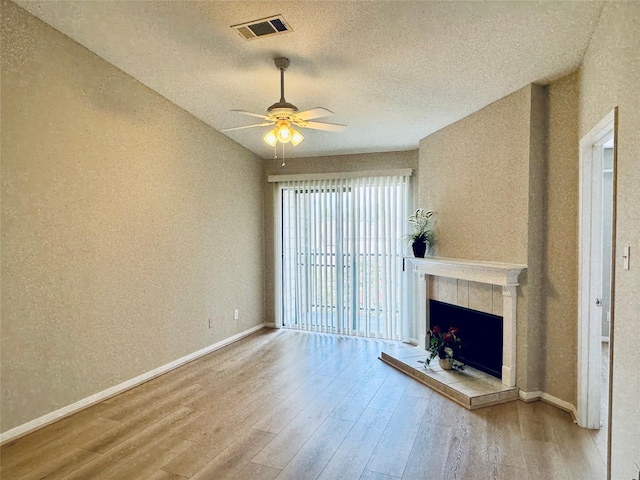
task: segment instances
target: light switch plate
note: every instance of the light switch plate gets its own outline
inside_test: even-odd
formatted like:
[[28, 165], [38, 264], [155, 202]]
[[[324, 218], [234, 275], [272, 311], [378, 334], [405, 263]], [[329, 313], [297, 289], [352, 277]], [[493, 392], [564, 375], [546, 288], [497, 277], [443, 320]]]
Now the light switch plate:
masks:
[[627, 270], [629, 270], [629, 264], [630, 250], [630, 246], [625, 246], [623, 249], [623, 268]]

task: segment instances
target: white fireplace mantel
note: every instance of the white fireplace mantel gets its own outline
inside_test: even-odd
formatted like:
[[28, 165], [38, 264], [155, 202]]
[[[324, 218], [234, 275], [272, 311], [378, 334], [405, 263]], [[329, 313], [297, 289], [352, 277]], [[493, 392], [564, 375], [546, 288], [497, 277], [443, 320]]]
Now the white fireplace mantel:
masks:
[[503, 295], [503, 352], [502, 383], [507, 386], [515, 386], [516, 378], [516, 327], [517, 323], [516, 306], [518, 278], [522, 270], [526, 269], [527, 265], [437, 257], [417, 258], [407, 257], [404, 264], [406, 291], [408, 293], [407, 320], [413, 323], [417, 331], [421, 348], [426, 348], [426, 334], [429, 315], [427, 298], [429, 275], [464, 280], [501, 286]]

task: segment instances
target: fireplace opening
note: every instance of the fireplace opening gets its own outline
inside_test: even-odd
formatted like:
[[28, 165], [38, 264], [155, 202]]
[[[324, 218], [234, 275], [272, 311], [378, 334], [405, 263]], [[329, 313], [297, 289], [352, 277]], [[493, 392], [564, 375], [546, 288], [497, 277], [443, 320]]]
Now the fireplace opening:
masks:
[[463, 363], [500, 379], [502, 374], [503, 328], [503, 317], [429, 299], [429, 330], [437, 325], [442, 329], [447, 329], [451, 327], [458, 327], [462, 345], [458, 357]]

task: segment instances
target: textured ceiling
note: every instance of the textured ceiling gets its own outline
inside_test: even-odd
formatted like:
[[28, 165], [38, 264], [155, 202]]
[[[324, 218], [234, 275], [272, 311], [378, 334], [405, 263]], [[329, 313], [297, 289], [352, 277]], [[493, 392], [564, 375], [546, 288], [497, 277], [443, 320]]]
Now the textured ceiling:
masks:
[[[575, 70], [581, 62], [604, 2], [510, 1], [506, 2], [384, 1], [305, 1], [283, 2], [257, 1], [16, 1], [22, 7], [216, 129], [255, 123], [253, 118], [229, 111], [236, 108], [264, 114], [268, 106], [279, 100], [279, 75], [272, 58], [283, 55], [292, 61], [286, 76], [286, 99], [302, 110], [323, 106], [336, 114], [321, 121], [348, 124], [344, 134], [303, 129], [305, 141], [297, 147], [287, 146], [287, 157], [296, 157], [415, 149], [421, 138], [532, 82], [545, 83]], [[294, 32], [246, 42], [229, 26], [282, 13]], [[266, 127], [227, 132], [228, 136], [265, 159], [273, 156], [273, 149], [262, 142]]]

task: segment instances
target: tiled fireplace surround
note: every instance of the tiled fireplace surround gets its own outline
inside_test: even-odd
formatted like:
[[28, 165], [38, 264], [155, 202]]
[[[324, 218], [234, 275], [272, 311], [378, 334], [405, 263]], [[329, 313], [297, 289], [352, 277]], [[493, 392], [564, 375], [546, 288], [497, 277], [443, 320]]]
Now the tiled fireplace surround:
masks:
[[[496, 399], [517, 399], [518, 391], [516, 384], [516, 313], [518, 278], [525, 265], [455, 259], [439, 257], [428, 257], [424, 259], [414, 258], [405, 258], [404, 271], [404, 289], [406, 297], [405, 324], [412, 325], [418, 348], [413, 349], [409, 347], [393, 352], [383, 352], [381, 359], [439, 391], [453, 400], [471, 409], [500, 402]], [[503, 361], [501, 382], [473, 369], [467, 368], [464, 372], [442, 371], [436, 366], [426, 369], [416, 362], [426, 356], [426, 333], [429, 320], [428, 298], [503, 317]]]

